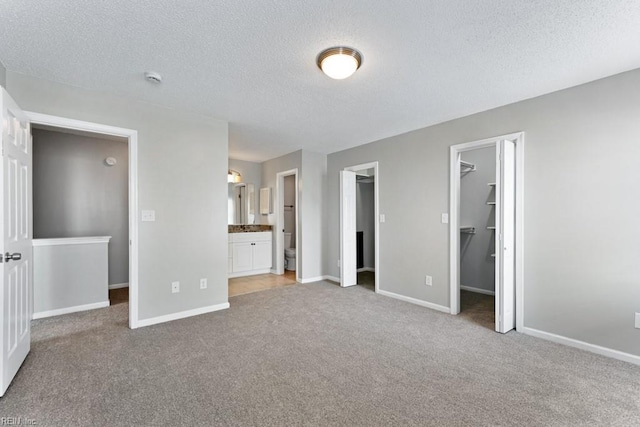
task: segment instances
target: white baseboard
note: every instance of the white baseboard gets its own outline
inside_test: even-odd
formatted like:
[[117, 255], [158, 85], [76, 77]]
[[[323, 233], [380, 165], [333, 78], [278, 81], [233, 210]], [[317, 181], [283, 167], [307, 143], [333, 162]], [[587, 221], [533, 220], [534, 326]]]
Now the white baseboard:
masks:
[[52, 310], [33, 313], [33, 320], [56, 316], [66, 314], [108, 307], [111, 305], [109, 300], [101, 302], [88, 304], [70, 307]]
[[495, 292], [493, 291], [467, 286], [460, 286], [460, 290], [465, 290], [471, 292], [488, 295], [495, 296]]
[[317, 282], [324, 280], [327, 277], [325, 276], [317, 276], [319, 277], [306, 278], [302, 278], [298, 280], [298, 282], [304, 284], [308, 283]]
[[111, 284], [107, 287], [111, 290], [112, 289], [116, 289], [127, 288], [129, 287], [129, 283], [127, 282], [128, 283]]
[[273, 269], [271, 269], [270, 272], [270, 274], [278, 275], [278, 274], [277, 270]]
[[375, 268], [369, 267], [365, 267], [363, 268], [357, 269], [357, 272], [375, 272]]
[[525, 334], [546, 340], [565, 345], [583, 350], [605, 356], [620, 360], [634, 364], [640, 365], [640, 356], [635, 355], [604, 347], [547, 332], [542, 331], [527, 327], [523, 327], [521, 332]]
[[322, 275], [322, 280], [327, 280], [335, 282], [340, 283], [340, 278], [338, 277], [333, 276], [329, 275], [324, 275], [323, 277]]
[[450, 308], [436, 304], [421, 300], [386, 291], [382, 290], [378, 290], [377, 293], [381, 295], [389, 297], [407, 302], [428, 308], [450, 314]]
[[230, 304], [228, 302], [200, 308], [171, 314], [162, 316], [155, 317], [147, 319], [138, 320], [136, 327], [143, 327], [167, 322], [194, 316], [213, 312], [229, 308]]

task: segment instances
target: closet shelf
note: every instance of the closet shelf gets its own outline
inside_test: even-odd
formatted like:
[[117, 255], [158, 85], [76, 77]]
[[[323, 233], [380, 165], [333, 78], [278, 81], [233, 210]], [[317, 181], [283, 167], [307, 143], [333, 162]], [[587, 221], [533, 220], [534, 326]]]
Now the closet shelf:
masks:
[[496, 202], [494, 201], [490, 201], [485, 204], [489, 205], [496, 205]]
[[491, 254], [491, 257], [495, 258], [496, 256], [496, 254]]
[[488, 226], [487, 229], [490, 230], [494, 230], [497, 228], [494, 226]]
[[486, 185], [491, 186], [496, 186], [496, 184], [494, 181], [493, 183], [489, 183]]
[[461, 233], [470, 234], [475, 234], [476, 232], [476, 231], [475, 227], [460, 227], [460, 231]]

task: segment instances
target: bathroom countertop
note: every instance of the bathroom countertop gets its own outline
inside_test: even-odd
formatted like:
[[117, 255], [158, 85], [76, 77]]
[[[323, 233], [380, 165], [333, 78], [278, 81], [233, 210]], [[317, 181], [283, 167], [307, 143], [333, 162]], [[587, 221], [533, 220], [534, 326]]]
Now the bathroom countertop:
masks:
[[249, 224], [247, 225], [228, 225], [228, 233], [234, 233], [255, 232], [264, 232], [272, 230], [272, 226], [264, 224]]

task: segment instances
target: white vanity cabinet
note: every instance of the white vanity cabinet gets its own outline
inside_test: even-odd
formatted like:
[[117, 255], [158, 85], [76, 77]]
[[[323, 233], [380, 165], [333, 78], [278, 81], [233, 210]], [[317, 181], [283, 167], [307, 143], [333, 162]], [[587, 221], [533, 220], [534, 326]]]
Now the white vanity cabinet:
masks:
[[269, 273], [272, 266], [272, 232], [242, 232], [240, 233], [229, 233], [229, 277], [238, 277], [259, 274], [264, 274]]

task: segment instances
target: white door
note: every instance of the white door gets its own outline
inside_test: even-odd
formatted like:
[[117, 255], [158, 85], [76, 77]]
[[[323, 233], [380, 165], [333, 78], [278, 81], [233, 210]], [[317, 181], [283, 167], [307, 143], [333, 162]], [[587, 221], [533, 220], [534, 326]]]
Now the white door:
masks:
[[340, 171], [341, 191], [341, 210], [340, 214], [341, 232], [341, 258], [340, 262], [341, 274], [341, 286], [345, 287], [357, 285], [356, 222], [356, 173], [352, 171]]
[[31, 140], [30, 124], [24, 114], [4, 89], [0, 88], [0, 108], [3, 123], [1, 136], [2, 154], [1, 170], [2, 192], [0, 212], [2, 216], [0, 223], [3, 247], [0, 253], [0, 267], [2, 279], [1, 305], [2, 309], [0, 338], [1, 356], [0, 397], [4, 394], [30, 350], [30, 322], [32, 315], [32, 237]]
[[260, 241], [253, 243], [253, 270], [259, 270], [270, 269], [272, 266], [272, 246], [271, 241]]
[[496, 180], [496, 240], [495, 244], [496, 264], [496, 292], [495, 296], [496, 332], [505, 333], [515, 328], [515, 145], [513, 141], [503, 140], [498, 142], [496, 152], [497, 161]]

